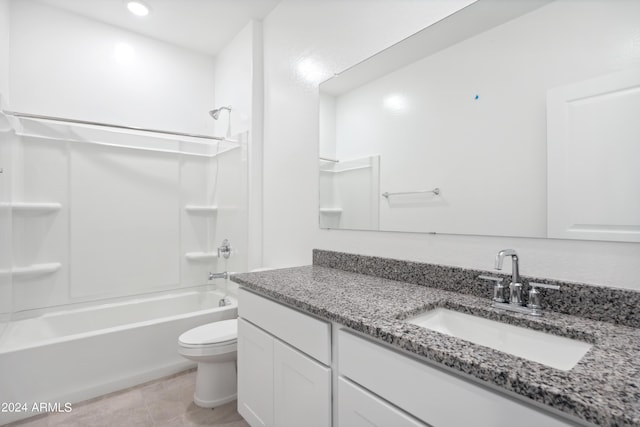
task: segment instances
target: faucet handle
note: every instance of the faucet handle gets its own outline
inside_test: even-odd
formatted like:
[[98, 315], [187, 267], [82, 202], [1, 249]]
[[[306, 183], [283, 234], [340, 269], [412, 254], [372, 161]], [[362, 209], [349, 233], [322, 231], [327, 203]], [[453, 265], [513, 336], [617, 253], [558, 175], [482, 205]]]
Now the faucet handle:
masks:
[[535, 289], [537, 287], [543, 288], [556, 290], [560, 290], [560, 286], [556, 285], [545, 284], [543, 283], [530, 282], [529, 285], [530, 286]]
[[506, 302], [504, 295], [504, 287], [502, 283], [504, 279], [500, 277], [481, 275], [477, 278], [496, 282], [494, 283], [493, 301], [497, 302], [502, 303]]
[[224, 239], [220, 247], [218, 247], [217, 252], [218, 258], [223, 258], [227, 259], [230, 257], [232, 248], [231, 249], [230, 243], [228, 239]]
[[561, 286], [532, 282], [529, 283], [531, 288], [529, 291], [529, 298], [527, 306], [528, 307], [533, 310], [534, 314], [540, 315], [540, 311], [541, 307], [540, 302], [540, 295], [536, 288], [543, 288], [555, 290], [559, 290]]

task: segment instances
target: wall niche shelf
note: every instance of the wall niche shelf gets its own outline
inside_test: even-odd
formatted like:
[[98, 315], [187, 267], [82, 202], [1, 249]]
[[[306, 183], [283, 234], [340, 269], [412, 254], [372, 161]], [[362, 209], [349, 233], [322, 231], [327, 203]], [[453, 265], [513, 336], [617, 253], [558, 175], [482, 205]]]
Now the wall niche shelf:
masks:
[[340, 208], [320, 208], [320, 213], [325, 214], [340, 214], [344, 211]]
[[29, 202], [15, 202], [7, 204], [15, 213], [30, 214], [44, 214], [49, 213], [56, 212], [60, 210], [62, 206], [60, 203], [49, 203], [41, 202], [43, 203]]
[[5, 276], [10, 275], [14, 278], [18, 279], [31, 278], [56, 273], [61, 267], [61, 263], [42, 263], [23, 267], [15, 267], [10, 270], [0, 270], [0, 276]]
[[189, 252], [185, 254], [185, 258], [189, 261], [206, 261], [213, 260], [218, 258], [217, 252]]
[[185, 207], [185, 211], [192, 214], [213, 214], [217, 212], [218, 208], [217, 206], [213, 205], [186, 205]]

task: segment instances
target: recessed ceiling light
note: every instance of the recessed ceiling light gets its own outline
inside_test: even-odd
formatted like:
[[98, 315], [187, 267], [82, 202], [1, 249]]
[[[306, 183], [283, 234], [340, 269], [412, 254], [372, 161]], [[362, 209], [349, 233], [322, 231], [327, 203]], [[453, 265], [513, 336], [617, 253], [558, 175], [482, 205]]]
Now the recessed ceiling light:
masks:
[[130, 1], [128, 2], [127, 3], [127, 7], [130, 12], [137, 16], [146, 16], [148, 15], [150, 10], [148, 6], [142, 2], [138, 1]]

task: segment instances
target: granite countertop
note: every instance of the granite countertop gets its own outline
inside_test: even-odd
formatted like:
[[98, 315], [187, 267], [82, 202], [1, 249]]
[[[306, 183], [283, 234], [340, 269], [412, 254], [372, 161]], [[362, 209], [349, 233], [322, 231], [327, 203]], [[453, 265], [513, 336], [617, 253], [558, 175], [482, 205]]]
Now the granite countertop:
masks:
[[[429, 287], [314, 265], [310, 266], [234, 275], [231, 280], [247, 288], [324, 319], [333, 321], [387, 343], [441, 364], [595, 424], [609, 426], [640, 426], [640, 329], [548, 311], [540, 318], [514, 313], [501, 313], [491, 309], [489, 299]], [[403, 320], [412, 315], [435, 307], [443, 307], [588, 342], [594, 345], [571, 371], [560, 370], [410, 324]]]

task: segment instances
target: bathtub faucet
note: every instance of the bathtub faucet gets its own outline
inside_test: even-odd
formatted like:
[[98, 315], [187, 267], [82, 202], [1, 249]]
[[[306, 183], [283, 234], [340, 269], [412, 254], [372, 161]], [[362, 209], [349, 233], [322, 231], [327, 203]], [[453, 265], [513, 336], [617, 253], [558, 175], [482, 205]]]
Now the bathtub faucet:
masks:
[[225, 272], [219, 273], [209, 272], [208, 280], [219, 279], [221, 278], [226, 280], [227, 279], [229, 278], [229, 272]]

